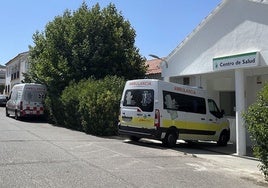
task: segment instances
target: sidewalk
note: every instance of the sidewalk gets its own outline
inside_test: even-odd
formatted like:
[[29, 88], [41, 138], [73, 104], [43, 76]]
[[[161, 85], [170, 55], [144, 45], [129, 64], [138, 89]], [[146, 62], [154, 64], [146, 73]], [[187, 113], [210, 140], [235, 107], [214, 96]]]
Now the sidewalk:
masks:
[[258, 166], [261, 163], [258, 159], [253, 156], [253, 152], [251, 148], [247, 148], [247, 154], [244, 156], [238, 156], [236, 153], [236, 145], [231, 143], [230, 143], [225, 147], [220, 147], [215, 144], [216, 143], [203, 142], [197, 144], [194, 144], [193, 148], [194, 147], [199, 147], [200, 149], [208, 151], [207, 153], [205, 152], [201, 152], [196, 154], [198, 157], [205, 158], [209, 160], [212, 160], [218, 163], [232, 171], [238, 173], [240, 173], [241, 177], [248, 177], [253, 181], [259, 182], [257, 183], [264, 186], [264, 187], [268, 187], [268, 182], [265, 182], [264, 177], [261, 172]]
[[[229, 142], [226, 147], [219, 146], [214, 142], [200, 142], [186, 143], [182, 140], [178, 140], [177, 146], [171, 149], [181, 152], [183, 152], [186, 154], [190, 154], [196, 157], [202, 158], [209, 161], [213, 163], [221, 169], [224, 169], [234, 174], [238, 174], [242, 179], [246, 179], [254, 182], [262, 187], [268, 187], [268, 182], [265, 181], [263, 175], [257, 166], [261, 163], [258, 159], [253, 156], [252, 148], [247, 148], [247, 154], [244, 156], [238, 156], [236, 153], [236, 145]], [[162, 143], [159, 141], [148, 139], [144, 139], [139, 142], [147, 142], [151, 144], [156, 143], [156, 147], [157, 146]]]
[[238, 156], [236, 153], [236, 144], [234, 143], [227, 143], [229, 144], [225, 147], [226, 146], [221, 147], [214, 144], [216, 143], [206, 142], [200, 142], [199, 144], [201, 148], [203, 148], [209, 151], [211, 151], [223, 154], [229, 155], [233, 155], [239, 157], [246, 158], [254, 160], [259, 160], [253, 155], [253, 151], [251, 147], [247, 147], [246, 150], [246, 155], [244, 156]]

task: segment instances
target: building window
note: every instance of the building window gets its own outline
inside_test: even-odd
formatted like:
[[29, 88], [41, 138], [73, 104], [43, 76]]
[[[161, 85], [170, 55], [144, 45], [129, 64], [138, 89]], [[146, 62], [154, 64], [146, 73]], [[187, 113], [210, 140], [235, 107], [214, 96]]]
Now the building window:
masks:
[[27, 61], [25, 63], [25, 70], [26, 72], [29, 68], [29, 65]]
[[4, 92], [7, 94], [9, 94], [10, 90], [10, 86], [8, 85], [6, 85], [5, 88], [6, 91]]
[[188, 77], [183, 77], [183, 85], [190, 85], [190, 78]]
[[235, 92], [233, 91], [223, 91], [225, 92], [220, 92], [220, 107], [223, 111], [224, 110], [226, 116], [235, 116], [235, 107], [236, 103], [235, 98]]

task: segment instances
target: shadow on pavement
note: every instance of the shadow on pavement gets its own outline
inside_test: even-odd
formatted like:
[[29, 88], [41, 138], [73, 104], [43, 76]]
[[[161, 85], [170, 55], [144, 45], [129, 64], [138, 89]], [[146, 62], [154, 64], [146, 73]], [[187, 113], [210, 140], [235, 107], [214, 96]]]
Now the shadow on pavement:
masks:
[[[20, 121], [30, 123], [38, 123], [36, 124], [41, 123], [48, 123], [47, 119], [43, 117], [24, 117], [22, 118], [21, 118], [17, 121]], [[15, 117], [11, 117], [9, 118], [13, 118]]]
[[[201, 142], [203, 141], [193, 142], [187, 143], [183, 141], [178, 141], [176, 146], [172, 148], [167, 148], [163, 146], [161, 141], [159, 141], [148, 139], [142, 139], [139, 141], [133, 141], [126, 139], [125, 138], [125, 143], [137, 145], [144, 147], [156, 148], [164, 150], [167, 149], [171, 149], [176, 150], [182, 152], [186, 154], [193, 154], [191, 155], [198, 154], [205, 154], [212, 155], [216, 153], [226, 155], [236, 155], [236, 144], [234, 143], [230, 143], [229, 142], [227, 146], [219, 146], [214, 142]], [[245, 157], [248, 157], [253, 159], [254, 160], [258, 160], [254, 157], [253, 153], [252, 148], [248, 147], [247, 149], [247, 153]]]

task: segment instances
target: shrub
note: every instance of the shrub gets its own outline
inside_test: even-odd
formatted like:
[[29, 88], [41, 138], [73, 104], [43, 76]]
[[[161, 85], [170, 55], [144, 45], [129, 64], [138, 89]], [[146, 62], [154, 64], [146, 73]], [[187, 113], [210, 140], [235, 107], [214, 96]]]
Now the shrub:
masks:
[[266, 84], [263, 89], [259, 94], [256, 102], [249, 107], [247, 111], [244, 115], [245, 122], [247, 123], [248, 130], [254, 143], [253, 147], [254, 155], [258, 158], [259, 158], [261, 162], [260, 169], [263, 173], [265, 177], [266, 181], [268, 181], [268, 84]]
[[50, 93], [47, 94], [45, 101], [45, 111], [46, 117], [49, 122], [50, 123], [58, 125], [63, 125], [63, 121], [64, 119], [62, 115], [63, 111], [63, 107], [58, 95], [54, 95]]
[[69, 83], [71, 84], [67, 87], [66, 87], [61, 96], [61, 101], [63, 106], [63, 110], [62, 115], [61, 114], [63, 120], [62, 121], [63, 126], [69, 128], [76, 130], [82, 130], [81, 121], [81, 115], [79, 111], [79, 104], [80, 100], [79, 99], [81, 88], [83, 88], [83, 84], [82, 80], [79, 84], [73, 83]]
[[119, 78], [115, 76], [109, 76], [101, 80], [92, 80], [87, 81], [87, 87], [85, 87], [81, 93], [79, 109], [81, 113], [82, 117], [82, 121], [81, 123], [85, 132], [96, 135], [115, 135], [117, 132], [117, 126], [119, 111], [119, 107], [121, 96], [125, 82], [122, 78]]
[[91, 78], [87, 80], [83, 80], [76, 84], [73, 83], [62, 92], [61, 101], [63, 105], [64, 111], [62, 114], [64, 120], [63, 122], [64, 126], [70, 128], [84, 131], [91, 134], [98, 135], [115, 135], [117, 132], [117, 124], [119, 112], [119, 107], [121, 96], [125, 82], [122, 78], [119, 78], [115, 76], [109, 76], [101, 80], [95, 80]]

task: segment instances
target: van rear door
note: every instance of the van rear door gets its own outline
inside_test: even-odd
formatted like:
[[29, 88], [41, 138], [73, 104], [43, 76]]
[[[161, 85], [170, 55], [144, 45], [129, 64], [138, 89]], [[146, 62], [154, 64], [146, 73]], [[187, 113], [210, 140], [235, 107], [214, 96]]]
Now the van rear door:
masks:
[[41, 115], [44, 113], [44, 109], [43, 105], [46, 92], [46, 88], [44, 86], [34, 85], [26, 85], [25, 88], [22, 102], [24, 113], [28, 115]]
[[155, 116], [154, 107], [154, 90], [152, 89], [129, 89], [125, 91], [122, 102], [121, 113], [121, 125], [140, 128], [153, 128], [154, 126], [155, 121], [154, 120]]

